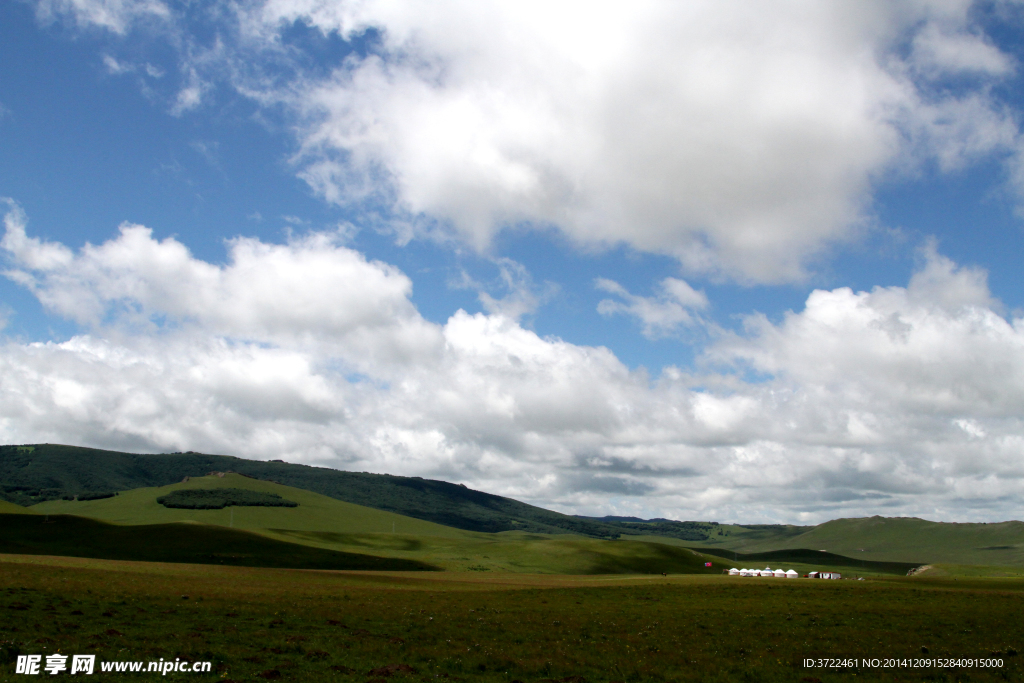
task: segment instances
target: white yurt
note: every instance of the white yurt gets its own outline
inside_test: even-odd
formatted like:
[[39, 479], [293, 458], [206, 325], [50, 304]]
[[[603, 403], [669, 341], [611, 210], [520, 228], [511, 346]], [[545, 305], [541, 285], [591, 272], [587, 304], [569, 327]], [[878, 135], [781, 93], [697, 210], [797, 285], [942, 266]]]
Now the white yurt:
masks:
[[774, 571], [769, 568], [771, 567], [766, 567], [765, 569], [760, 571], [759, 573], [761, 577], [774, 577]]
[[774, 572], [774, 576], [777, 578], [785, 578], [786, 576], [786, 572], [780, 568], [781, 569], [776, 569]]
[[728, 572], [729, 575], [732, 576], [740, 575], [740, 570], [735, 568], [731, 568]]
[[742, 568], [740, 571], [740, 575], [743, 576], [751, 576], [751, 570], [750, 570], [746, 568]]
[[791, 570], [786, 571], [785, 574], [786, 578], [799, 578], [799, 574], [795, 571], [791, 569]]

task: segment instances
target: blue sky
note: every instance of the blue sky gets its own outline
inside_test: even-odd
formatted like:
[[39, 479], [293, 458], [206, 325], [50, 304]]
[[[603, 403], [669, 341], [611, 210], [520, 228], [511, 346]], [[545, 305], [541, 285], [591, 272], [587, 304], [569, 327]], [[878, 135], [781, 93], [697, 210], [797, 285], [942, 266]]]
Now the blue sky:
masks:
[[414, 5], [330, 2], [199, 3], [47, 0], [0, 4], [0, 197], [7, 198], [1, 293], [4, 343], [0, 422], [4, 442], [60, 442], [147, 452], [195, 450], [442, 478], [570, 512], [749, 521], [814, 521], [867, 514], [913, 514], [934, 519], [993, 520], [1015, 515], [1024, 493], [1024, 274], [1024, 139], [1021, 134], [1024, 9], [1017, 3], [923, 3], [911, 10], [878, 3], [784, 4], [767, 16], [756, 2], [735, 13], [716, 3], [582, 11], [583, 6], [444, 2], [428, 13]]

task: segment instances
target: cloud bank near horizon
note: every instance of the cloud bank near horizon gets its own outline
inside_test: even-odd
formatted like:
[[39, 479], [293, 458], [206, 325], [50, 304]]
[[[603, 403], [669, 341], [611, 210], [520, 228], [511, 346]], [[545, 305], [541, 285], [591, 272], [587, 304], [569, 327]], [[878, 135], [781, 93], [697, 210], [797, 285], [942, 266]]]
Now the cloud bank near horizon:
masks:
[[[425, 320], [410, 300], [412, 281], [395, 266], [367, 259], [332, 234], [312, 233], [279, 245], [235, 238], [222, 265], [201, 261], [176, 239], [156, 240], [144, 226], [125, 224], [110, 241], [76, 250], [28, 235], [25, 215], [13, 204], [5, 217], [6, 276], [27, 287], [50, 313], [79, 323], [85, 331], [63, 342], [5, 342], [0, 359], [0, 436], [5, 442], [50, 441], [141, 451], [193, 450], [439, 478], [573, 512], [631, 514], [726, 520], [812, 522], [881, 512], [955, 520], [994, 520], [1016, 515], [1024, 486], [1020, 407], [1024, 402], [1024, 318], [1004, 318], [981, 270], [958, 266], [929, 246], [907, 287], [814, 290], [803, 307], [775, 323], [757, 314], [747, 316], [742, 334], [714, 330], [695, 371], [668, 366], [655, 375], [623, 365], [610, 350], [537, 335], [506, 315], [456, 312], [442, 325]], [[700, 305], [699, 293], [687, 288], [676, 295]]]

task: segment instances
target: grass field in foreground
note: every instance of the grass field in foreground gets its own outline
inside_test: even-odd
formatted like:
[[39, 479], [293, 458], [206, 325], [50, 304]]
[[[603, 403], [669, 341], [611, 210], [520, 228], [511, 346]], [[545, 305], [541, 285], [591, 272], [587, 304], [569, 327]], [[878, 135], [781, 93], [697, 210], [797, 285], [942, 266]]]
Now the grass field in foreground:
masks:
[[[717, 576], [658, 576], [574, 577], [483, 574], [323, 572], [138, 563], [0, 555], [0, 601], [6, 616], [0, 623], [0, 681], [27, 680], [13, 673], [16, 654], [96, 653], [99, 660], [213, 660], [216, 672], [209, 676], [170, 674], [167, 680], [282, 681], [396, 682], [430, 680], [498, 682], [725, 681], [875, 680], [982, 681], [1021, 680], [1022, 633], [1018, 620], [1024, 606], [1024, 581], [1011, 579], [944, 580], [907, 578], [863, 581], [753, 581]], [[933, 655], [1002, 657], [1003, 669], [960, 671], [891, 670], [807, 671], [798, 664], [806, 657], [832, 655], [920, 657], [923, 646]], [[126, 675], [95, 675], [90, 680], [126, 680]], [[390, 665], [394, 675], [370, 674]], [[131, 680], [154, 680], [158, 676], [138, 674]]]

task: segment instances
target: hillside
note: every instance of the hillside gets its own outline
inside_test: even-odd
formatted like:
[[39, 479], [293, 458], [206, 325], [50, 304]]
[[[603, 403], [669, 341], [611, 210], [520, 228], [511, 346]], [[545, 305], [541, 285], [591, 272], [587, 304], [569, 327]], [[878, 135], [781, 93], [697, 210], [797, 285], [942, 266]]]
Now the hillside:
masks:
[[61, 445], [36, 444], [19, 446], [0, 446], [0, 497], [14, 503], [25, 505], [93, 492], [124, 491], [145, 487], [157, 487], [179, 482], [185, 477], [199, 477], [214, 471], [229, 471], [318, 493], [339, 500], [395, 513], [459, 529], [484, 532], [521, 531], [536, 533], [573, 533], [600, 538], [616, 538], [623, 530], [611, 526], [543, 509], [510, 499], [442, 481], [382, 474], [359, 473], [295, 464], [249, 460], [230, 456], [183, 453], [142, 455]]
[[888, 518], [876, 516], [871, 518], [838, 519], [813, 527], [792, 527], [764, 528], [758, 533], [744, 533], [738, 530], [725, 537], [713, 537], [707, 541], [691, 544], [695, 547], [702, 546], [715, 553], [723, 549], [747, 553], [758, 553], [787, 549], [823, 550], [857, 559], [883, 561], [1018, 566], [1024, 565], [1024, 523], [1017, 521], [994, 523], [953, 523], [933, 522], [916, 518]]
[[735, 566], [759, 567], [765, 563], [774, 567], [796, 565], [802, 567], [823, 567], [833, 571], [866, 573], [871, 574], [886, 574], [905, 575], [910, 571], [921, 566], [921, 562], [897, 562], [871, 561], [858, 558], [853, 558], [833, 553], [803, 549], [787, 549], [745, 554], [721, 549], [713, 551], [701, 548], [707, 554], [721, 557]]
[[677, 521], [660, 518], [646, 520], [642, 518], [614, 516], [594, 517], [576, 516], [576, 518], [607, 525], [619, 530], [622, 534], [657, 536], [692, 541], [704, 541], [718, 533], [720, 525], [716, 522]]
[[0, 500], [0, 514], [35, 514], [35, 512], [33, 511], [10, 502], [4, 500]]
[[801, 547], [820, 548], [841, 554], [868, 559], [884, 558], [900, 561], [918, 561], [925, 556], [929, 563], [950, 563], [988, 565], [1024, 565], [1024, 523], [1017, 521], [994, 523], [942, 523], [913, 518], [885, 518], [877, 517], [831, 520], [787, 541], [787, 548]]
[[[53, 500], [37, 504], [30, 509], [38, 513], [75, 515], [123, 525], [147, 525], [177, 522], [193, 522], [255, 531], [276, 530], [338, 534], [396, 533], [453, 538], [468, 536], [468, 532], [397, 514], [341, 501], [316, 493], [267, 481], [254, 479], [238, 474], [200, 477], [162, 487], [145, 487], [122, 492], [115, 497], [85, 501]], [[298, 503], [298, 507], [231, 507], [211, 510], [167, 508], [156, 500], [175, 491], [219, 488], [243, 489], [278, 495], [285, 499]]]
[[[575, 534], [605, 539], [625, 537], [641, 543], [706, 548], [708, 552], [763, 553], [782, 550], [823, 550], [859, 561], [1024, 566], [1024, 523], [950, 524], [907, 518], [873, 518], [836, 520], [814, 527], [783, 525], [741, 525], [616, 517], [593, 518], [568, 516], [446, 482], [380, 474], [358, 473], [279, 462], [262, 462], [227, 456], [186, 453], [141, 455], [67, 446], [0, 446], [0, 496], [38, 512], [76, 514], [124, 524], [149, 524], [190, 520], [254, 530], [272, 537], [330, 549], [421, 559], [455, 569], [478, 567], [523, 571], [527, 565], [543, 570], [547, 534]], [[170, 511], [155, 503], [154, 489], [176, 490], [187, 475], [195, 488], [210, 471], [233, 471], [247, 476], [230, 478], [301, 503], [287, 518], [277, 509], [236, 508], [208, 511]], [[122, 492], [116, 497], [73, 501], [60, 498], [86, 498], [110, 491]], [[491, 538], [466, 532], [503, 533], [512, 536]], [[290, 487], [283, 494], [275, 486]], [[639, 555], [649, 553], [636, 545]], [[209, 486], [226, 486], [219, 480]]]
[[45, 518], [39, 515], [1, 514], [0, 519], [0, 553], [38, 555], [54, 555], [121, 560], [263, 567], [341, 570], [376, 570], [413, 571], [434, 570], [438, 568], [415, 560], [377, 557], [365, 554], [340, 552], [272, 539], [249, 532], [208, 525], [167, 524], [136, 526], [121, 526], [69, 515], [51, 515]]
[[[316, 493], [235, 474], [195, 478], [163, 487], [148, 487], [122, 492], [113, 497], [86, 501], [53, 500], [33, 505], [34, 511], [51, 515], [74, 515], [137, 529], [151, 529], [153, 534], [176, 528], [173, 521], [196, 525], [188, 528], [206, 528], [215, 525], [253, 532], [272, 539], [323, 550], [409, 561], [456, 571], [490, 571], [579, 574], [610, 573], [714, 573], [703, 564], [711, 559], [689, 550], [656, 543], [601, 540], [563, 534], [556, 535], [509, 532], [494, 534], [461, 530], [397, 514], [339, 501]], [[295, 507], [234, 507], [210, 510], [167, 508], [156, 500], [177, 490], [236, 488], [275, 494], [299, 504]]]

